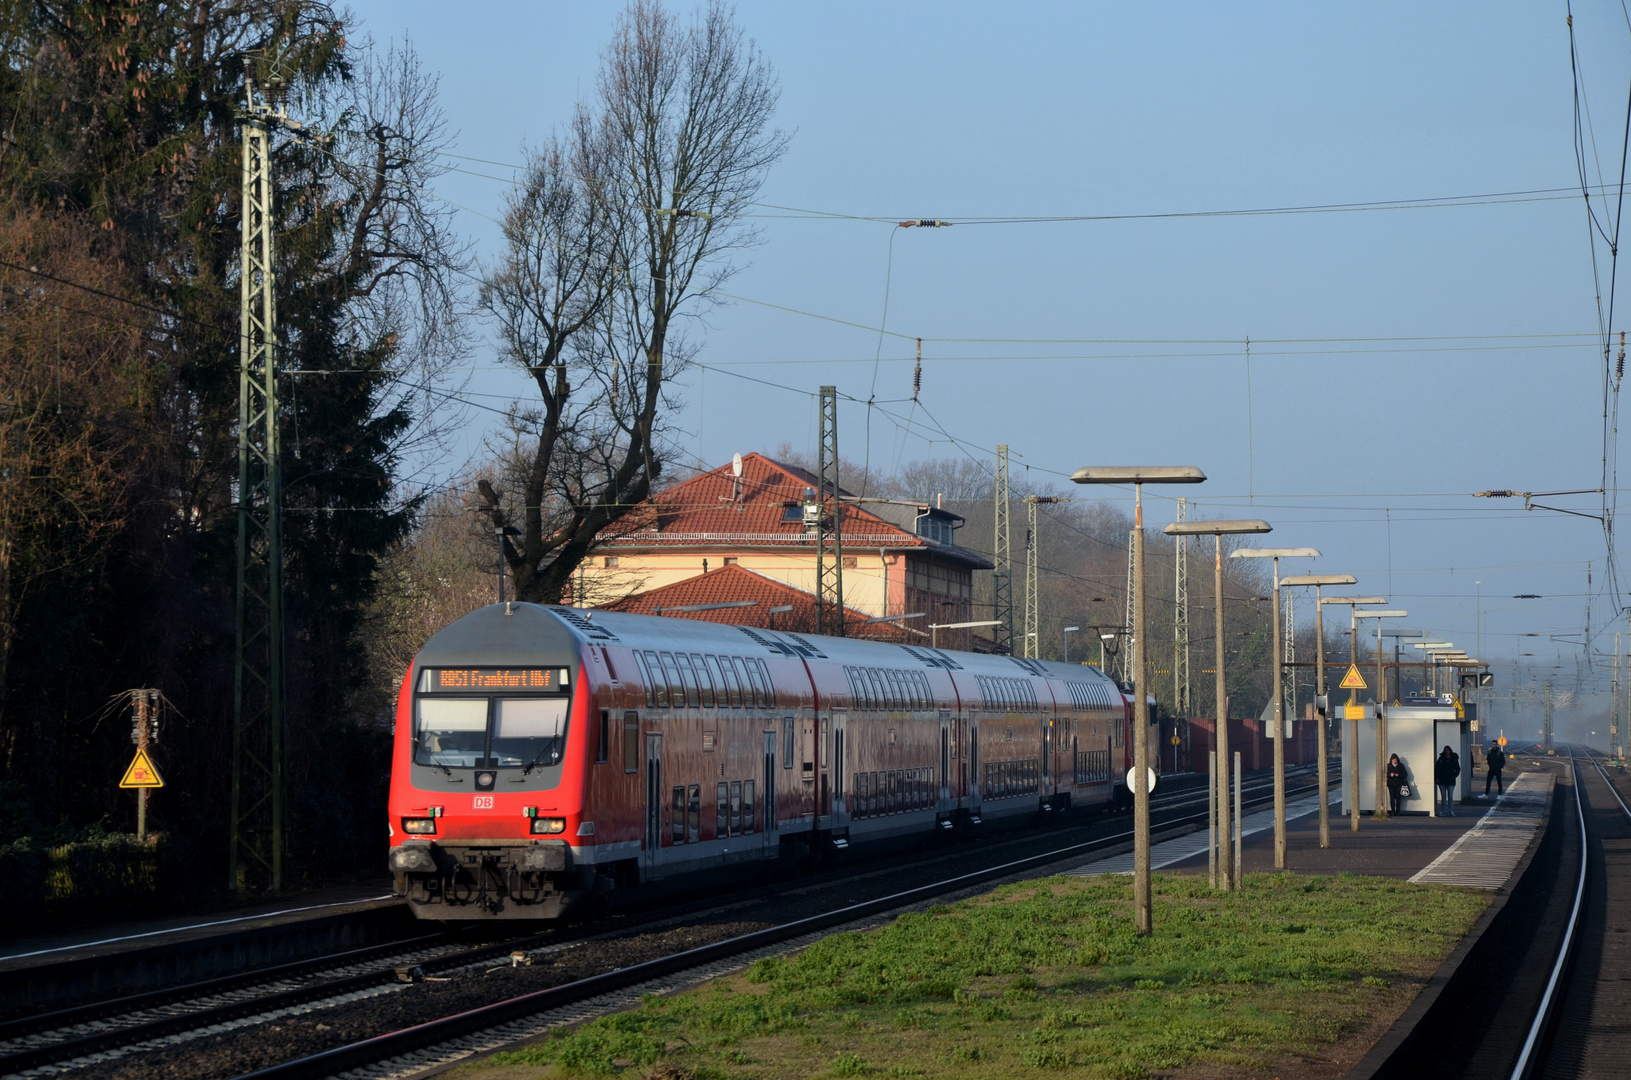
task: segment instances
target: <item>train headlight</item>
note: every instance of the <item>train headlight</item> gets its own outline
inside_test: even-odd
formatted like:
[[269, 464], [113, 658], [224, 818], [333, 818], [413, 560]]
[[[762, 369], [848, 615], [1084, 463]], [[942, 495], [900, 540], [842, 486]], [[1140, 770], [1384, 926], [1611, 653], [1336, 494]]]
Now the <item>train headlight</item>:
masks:
[[432, 871], [437, 867], [434, 858], [426, 846], [418, 844], [408, 844], [393, 849], [389, 856], [390, 869], [397, 873], [423, 872]]
[[403, 832], [412, 835], [432, 835], [436, 834], [435, 817], [418, 818], [414, 817], [403, 817], [402, 822]]
[[531, 823], [531, 832], [536, 835], [540, 834], [549, 835], [564, 833], [566, 819], [558, 817], [533, 817]]

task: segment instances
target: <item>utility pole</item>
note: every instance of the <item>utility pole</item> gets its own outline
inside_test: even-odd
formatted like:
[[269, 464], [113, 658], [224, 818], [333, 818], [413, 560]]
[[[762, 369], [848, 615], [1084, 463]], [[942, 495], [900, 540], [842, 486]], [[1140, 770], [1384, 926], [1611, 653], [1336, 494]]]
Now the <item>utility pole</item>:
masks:
[[1133, 667], [1138, 644], [1135, 635], [1135, 595], [1136, 591], [1139, 529], [1129, 531], [1126, 585], [1124, 595], [1124, 615], [1123, 630], [1128, 646], [1122, 668], [1123, 681], [1134, 682], [1143, 687], [1142, 672]]
[[837, 398], [835, 386], [821, 386], [819, 399], [818, 500], [821, 509], [817, 519], [817, 576], [816, 633], [844, 636], [844, 614], [842, 576], [841, 504], [840, 500], [837, 429]]
[[1038, 658], [1041, 652], [1040, 643], [1038, 562], [1039, 563], [1037, 532], [1038, 527], [1037, 506], [1042, 503], [1053, 504], [1071, 501], [1064, 497], [1030, 495], [1021, 500], [1027, 505], [1026, 559], [1026, 574], [1024, 604], [1024, 628], [1023, 657]]
[[271, 136], [275, 128], [303, 135], [302, 125], [287, 116], [280, 98], [285, 82], [273, 67], [264, 87], [257, 83], [254, 57], [246, 58], [244, 105], [238, 113], [242, 129], [242, 177], [240, 279], [240, 382], [236, 633], [228, 886], [240, 894], [255, 886], [281, 891], [285, 867], [283, 581], [280, 446], [278, 433], [277, 336]]
[[1544, 748], [1549, 752], [1553, 749], [1553, 696], [1551, 683], [1547, 680], [1543, 685], [1543, 692], [1542, 703], [1543, 707], [1542, 730], [1542, 739]]
[[1615, 635], [1615, 649], [1611, 681], [1611, 707], [1609, 721], [1609, 737], [1610, 757], [1617, 756], [1618, 728], [1622, 696], [1622, 668], [1621, 663], [1622, 634], [1617, 631]]
[[[137, 748], [139, 762], [145, 760], [151, 743], [158, 740], [158, 708], [160, 695], [158, 690], [144, 689], [130, 690], [132, 709], [132, 742]], [[137, 787], [137, 842], [145, 842], [146, 832], [148, 785]]]
[[[1173, 704], [1176, 714], [1185, 719], [1187, 733], [1188, 720], [1193, 714], [1190, 680], [1188, 579], [1188, 537], [1175, 536], [1175, 589], [1173, 673]], [[1176, 499], [1176, 522], [1187, 520], [1187, 501], [1183, 496]]]
[[996, 448], [996, 478], [994, 487], [995, 513], [993, 560], [995, 566], [993, 581], [994, 618], [998, 623], [993, 628], [993, 652], [1012, 654], [1012, 643], [1014, 624], [1011, 584], [1012, 567], [1009, 513], [1009, 475], [1008, 462], [1009, 452], [1007, 444], [998, 444]]

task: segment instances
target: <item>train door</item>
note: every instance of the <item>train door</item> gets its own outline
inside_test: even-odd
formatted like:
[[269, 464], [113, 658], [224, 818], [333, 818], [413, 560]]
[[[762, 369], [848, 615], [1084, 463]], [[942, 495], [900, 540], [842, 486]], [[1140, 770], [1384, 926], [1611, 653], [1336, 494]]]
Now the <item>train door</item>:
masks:
[[940, 723], [939, 809], [944, 810], [949, 807], [951, 795], [950, 785], [951, 741], [951, 729], [950, 712], [943, 711], [939, 713]]
[[980, 779], [980, 743], [979, 714], [975, 711], [970, 718], [970, 734], [967, 753], [969, 776], [968, 797], [971, 812], [978, 817], [982, 803], [982, 785]]
[[777, 793], [776, 777], [777, 771], [777, 731], [772, 730], [764, 732], [763, 747], [763, 765], [761, 805], [764, 809], [761, 831], [766, 851], [773, 854], [779, 847], [779, 837], [775, 835], [778, 828]]
[[833, 825], [847, 824], [847, 804], [845, 792], [845, 748], [847, 721], [847, 710], [834, 710], [831, 715], [832, 737], [832, 757], [829, 769], [832, 778], [832, 804]]
[[814, 709], [805, 709], [800, 724], [799, 748], [800, 752], [801, 812], [806, 817], [814, 816], [817, 812], [816, 787], [816, 714]]
[[648, 875], [657, 868], [661, 842], [662, 809], [664, 804], [661, 765], [662, 735], [647, 733], [646, 738], [646, 802], [643, 865]]

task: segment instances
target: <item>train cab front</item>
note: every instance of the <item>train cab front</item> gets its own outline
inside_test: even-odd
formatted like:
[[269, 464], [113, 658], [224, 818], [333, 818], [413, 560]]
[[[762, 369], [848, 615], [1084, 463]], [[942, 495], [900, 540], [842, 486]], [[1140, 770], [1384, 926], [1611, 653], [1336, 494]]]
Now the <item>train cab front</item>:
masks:
[[482, 608], [449, 625], [426, 643], [405, 678], [399, 700], [393, 759], [388, 864], [398, 893], [419, 918], [443, 920], [555, 918], [595, 888], [595, 869], [574, 855], [574, 844], [595, 828], [582, 814], [583, 763], [575, 760], [573, 746], [582, 743], [587, 699], [579, 640], [545, 608], [515, 602]]

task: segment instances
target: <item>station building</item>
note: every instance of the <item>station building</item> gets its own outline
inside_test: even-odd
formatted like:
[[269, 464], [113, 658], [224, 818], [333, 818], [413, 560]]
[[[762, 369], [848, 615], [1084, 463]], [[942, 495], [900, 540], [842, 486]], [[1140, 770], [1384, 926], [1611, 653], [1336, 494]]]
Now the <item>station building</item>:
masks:
[[[751, 600], [755, 605], [726, 609], [709, 617], [754, 626], [771, 627], [771, 609], [790, 606], [810, 614], [796, 629], [811, 631], [817, 582], [816, 477], [805, 469], [753, 453], [743, 455], [739, 477], [731, 463], [687, 479], [653, 496], [620, 533], [601, 542], [583, 569], [583, 595], [599, 606], [654, 614], [656, 609]], [[964, 518], [929, 502], [859, 498], [840, 488], [843, 596], [847, 634], [926, 643], [934, 636], [941, 647], [989, 652], [992, 638], [965, 629], [930, 632], [929, 625], [967, 622], [991, 616], [974, 614], [973, 574], [994, 569], [990, 561], [955, 542]], [[921, 617], [884, 624], [865, 620], [918, 613]], [[618, 582], [633, 583], [634, 589], [615, 596]], [[780, 612], [781, 629], [795, 629], [786, 621], [794, 612]]]

